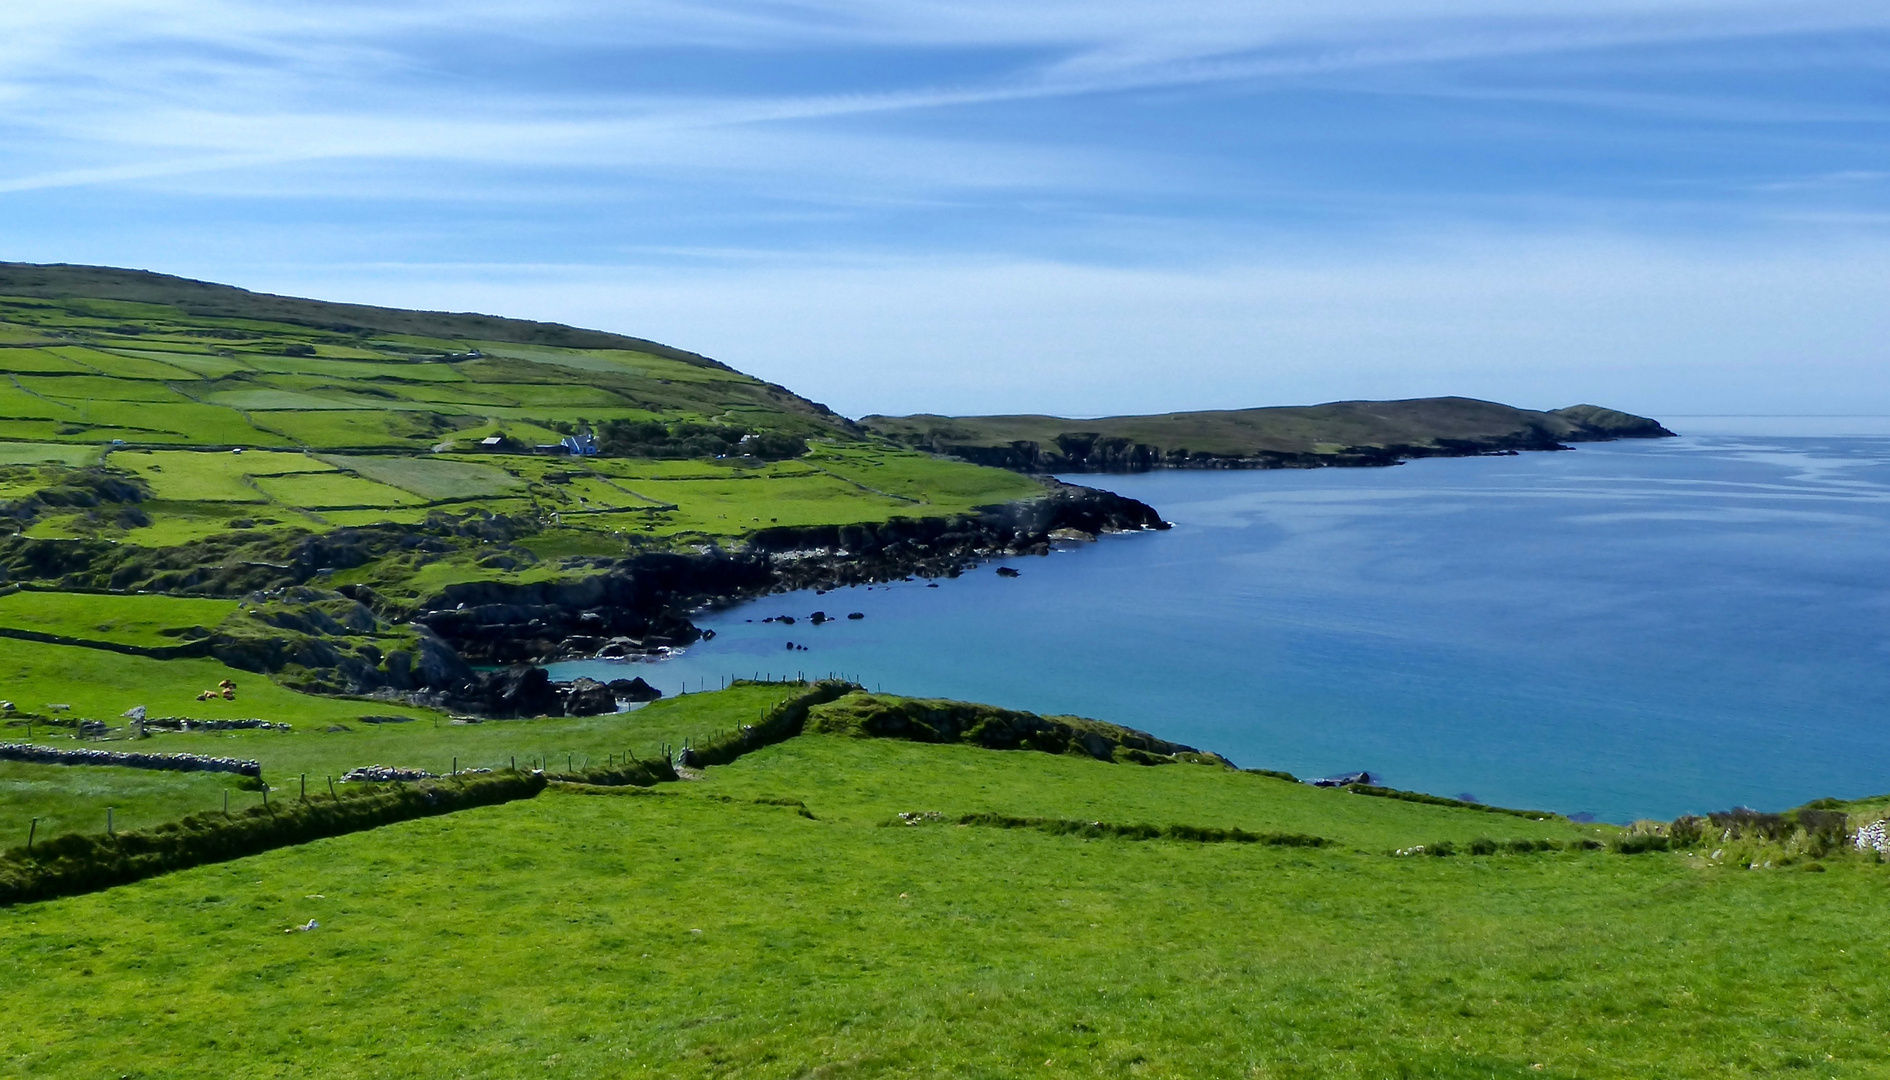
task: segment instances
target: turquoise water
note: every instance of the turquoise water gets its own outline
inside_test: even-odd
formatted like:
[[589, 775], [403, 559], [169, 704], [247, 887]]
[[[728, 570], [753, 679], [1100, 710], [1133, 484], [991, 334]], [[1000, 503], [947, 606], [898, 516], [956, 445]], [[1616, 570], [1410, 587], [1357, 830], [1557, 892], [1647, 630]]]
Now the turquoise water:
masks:
[[[1170, 532], [1106, 538], [1043, 558], [1010, 559], [1022, 577], [1001, 579], [990, 565], [953, 581], [782, 595], [697, 619], [719, 636], [665, 662], [559, 664], [555, 676], [641, 674], [669, 693], [736, 675], [844, 672], [887, 690], [1095, 716], [1224, 753], [1243, 766], [1281, 768], [1309, 777], [1366, 768], [1398, 787], [1617, 820], [1746, 805], [1779, 809], [1827, 794], [1850, 798], [1890, 790], [1890, 438], [1710, 437], [1587, 446], [1573, 452], [1418, 462], [1395, 468], [1075, 477], [1149, 502], [1177, 526]], [[814, 627], [803, 618], [816, 610], [867, 615]], [[802, 617], [793, 627], [759, 621], [777, 613]]]

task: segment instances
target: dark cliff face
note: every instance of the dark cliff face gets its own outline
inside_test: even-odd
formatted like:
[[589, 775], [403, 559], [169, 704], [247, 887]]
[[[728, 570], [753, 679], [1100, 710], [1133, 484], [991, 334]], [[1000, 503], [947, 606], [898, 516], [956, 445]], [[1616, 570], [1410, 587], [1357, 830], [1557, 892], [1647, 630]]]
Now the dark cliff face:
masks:
[[412, 618], [474, 664], [516, 664], [566, 658], [630, 655], [689, 644], [701, 636], [686, 614], [701, 606], [792, 589], [868, 583], [912, 575], [955, 576], [966, 566], [988, 556], [1048, 553], [1053, 533], [1066, 530], [1090, 534], [1168, 528], [1150, 506], [1107, 492], [1060, 484], [1043, 497], [950, 518], [896, 519], [877, 524], [767, 530], [753, 537], [745, 550], [684, 554], [644, 554], [621, 561], [605, 572], [576, 580], [530, 584], [475, 582], [450, 586], [420, 605]]
[[765, 559], [743, 554], [686, 555], [665, 553], [634, 556], [605, 572], [574, 580], [526, 584], [474, 582], [450, 586], [423, 603], [412, 617], [474, 664], [526, 663], [563, 656], [592, 656], [615, 642], [618, 655], [689, 644], [701, 636], [684, 612], [706, 600], [764, 590], [772, 581]]

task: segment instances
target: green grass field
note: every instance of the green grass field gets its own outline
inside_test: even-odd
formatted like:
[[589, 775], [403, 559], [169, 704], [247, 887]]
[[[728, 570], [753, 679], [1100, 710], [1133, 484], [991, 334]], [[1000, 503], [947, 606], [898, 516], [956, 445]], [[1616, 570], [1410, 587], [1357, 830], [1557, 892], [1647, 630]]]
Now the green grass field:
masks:
[[[13, 1022], [0, 1032], [0, 1060], [18, 1074], [189, 1076], [214, 1054], [219, 1076], [437, 1076], [971, 1076], [1562, 1077], [1881, 1076], [1890, 1063], [1875, 1020], [1890, 1003], [1880, 975], [1890, 936], [1877, 914], [1887, 871], [1854, 858], [1829, 861], [1823, 872], [1736, 869], [1684, 854], [1547, 853], [1439, 858], [1389, 856], [1387, 846], [1506, 828], [1581, 828], [1333, 792], [1202, 766], [1118, 766], [1039, 754], [805, 735], [685, 782], [647, 790], [551, 791], [533, 800], [377, 829], [74, 898], [0, 910], [0, 1002]], [[1336, 836], [1330, 848], [1099, 839], [954, 824], [886, 825], [896, 809], [1303, 826]], [[685, 707], [733, 720], [756, 702], [705, 693]]]
[[[554, 773], [606, 764], [614, 757], [656, 757], [664, 744], [675, 746], [749, 721], [799, 688], [758, 686], [665, 699], [623, 714], [462, 724], [438, 713], [375, 702], [250, 693], [259, 680], [249, 675], [240, 682], [238, 702], [189, 703], [172, 712], [151, 711], [151, 715], [185, 715], [203, 719], [253, 717], [292, 724], [292, 731], [159, 732], [139, 740], [130, 721], [109, 715], [113, 728], [107, 739], [74, 740], [71, 729], [37, 724], [30, 741], [59, 748], [85, 747], [146, 753], [186, 753], [260, 761], [265, 781], [279, 791], [298, 792], [304, 775], [315, 792], [354, 767], [376, 764], [433, 771], [545, 767]], [[41, 817], [41, 837], [65, 831], [103, 832], [106, 805], [138, 806], [138, 823], [149, 824], [220, 806], [221, 790], [235, 780], [228, 775], [154, 772], [131, 769], [0, 763], [0, 849], [22, 843], [31, 817]], [[0, 741], [28, 742], [28, 724], [16, 720], [1, 729]], [[408, 723], [366, 722], [363, 717], [416, 717]], [[249, 806], [261, 798], [253, 793], [238, 796], [235, 805]]]
[[0, 596], [0, 626], [85, 640], [114, 642], [137, 646], [176, 646], [184, 640], [176, 631], [214, 627], [236, 611], [237, 602], [230, 600], [144, 595], [85, 594], [21, 590]]
[[260, 803], [261, 793], [241, 787], [235, 774], [218, 772], [183, 773], [105, 766], [43, 765], [0, 760], [0, 848], [24, 845], [35, 818], [39, 839], [70, 833], [104, 833], [108, 829], [107, 808], [111, 808], [111, 826], [119, 831], [146, 828], [196, 812], [220, 809], [227, 794], [232, 811]]
[[[232, 668], [210, 658], [155, 659], [80, 646], [0, 639], [0, 698], [14, 702], [20, 712], [104, 720], [122, 725], [121, 714], [137, 705], [145, 705], [151, 716], [185, 716], [197, 719], [257, 718], [306, 724], [344, 722], [365, 713], [382, 712], [427, 715], [426, 711], [293, 692], [257, 674]], [[237, 700], [196, 701], [199, 692], [217, 686], [225, 678], [239, 683]], [[9, 720], [8, 732], [21, 732]], [[69, 709], [53, 710], [51, 705], [65, 705]]]
[[[1837, 810], [1856, 824], [1890, 815], [1890, 797], [1807, 811], [1767, 838], [1641, 824], [1628, 829], [1300, 784], [1208, 763], [1139, 764], [833, 734], [803, 734], [648, 789], [556, 783], [534, 797], [354, 832], [66, 898], [0, 908], [0, 1077], [1061, 1077], [1424, 1078], [1867, 1077], [1888, 1075], [1889, 868], [1815, 830]], [[919, 452], [1071, 434], [1050, 417], [880, 419], [881, 440], [786, 390], [658, 343], [550, 324], [327, 304], [125, 271], [0, 263], [0, 566], [31, 588], [0, 594], [0, 629], [92, 643], [56, 645], [0, 635], [0, 741], [257, 760], [271, 802], [329, 798], [329, 780], [357, 766], [571, 772], [729, 736], [748, 723], [784, 735], [773, 709], [805, 687], [744, 684], [596, 717], [463, 722], [434, 709], [288, 689], [339, 685], [269, 653], [325, 643], [366, 662], [416, 645], [413, 605], [463, 581], [541, 584], [612, 572], [630, 552], [735, 547], [760, 529], [952, 517], [1043, 493], [1039, 480]], [[4, 864], [34, 874], [81, 847], [114, 879], [133, 876], [139, 831], [194, 815], [200, 851], [230, 855], [222, 811], [257, 808], [266, 790], [234, 775], [0, 762], [0, 847], [89, 835]], [[1521, 412], [1441, 398], [1431, 403], [1084, 421], [1079, 426], [1171, 448], [1184, 428], [1194, 451], [1335, 454], [1349, 446], [1510, 432]], [[122, 714], [140, 704], [154, 717], [269, 720], [291, 729], [145, 733]], [[276, 667], [283, 683], [206, 657], [162, 660], [115, 651], [198, 641], [201, 626], [233, 662]], [[606, 435], [606, 456], [573, 458], [539, 448], [584, 429]], [[480, 787], [452, 780], [407, 794], [415, 811], [447, 809], [440, 793]], [[1621, 424], [1635, 419], [1593, 410], [1542, 424]], [[486, 787], [530, 796], [540, 781], [494, 778]], [[236, 699], [197, 697], [229, 678]]]

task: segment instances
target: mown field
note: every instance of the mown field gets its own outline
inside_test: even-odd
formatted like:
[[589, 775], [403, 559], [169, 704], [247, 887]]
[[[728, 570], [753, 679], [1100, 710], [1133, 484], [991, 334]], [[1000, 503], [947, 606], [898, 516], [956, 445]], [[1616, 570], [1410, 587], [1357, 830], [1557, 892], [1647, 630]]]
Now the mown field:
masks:
[[[1193, 764], [1144, 767], [1035, 753], [806, 735], [656, 789], [555, 788], [527, 801], [395, 825], [82, 896], [0, 910], [0, 1001], [13, 1021], [0, 1034], [0, 1062], [21, 1075], [200, 1076], [208, 1059], [226, 1076], [1319, 1076], [1882, 1076], [1890, 1060], [1878, 1034], [1890, 933], [1875, 913], [1889, 879], [1883, 866], [1847, 856], [1749, 871], [1701, 852], [1625, 855], [1606, 850], [1400, 858], [1392, 848], [1476, 835], [1577, 839], [1606, 829], [1381, 799]], [[1316, 831], [1333, 842], [1321, 848], [1086, 837], [954, 823], [974, 813]], [[769, 689], [747, 687], [650, 708], [615, 721], [651, 736], [738, 723]], [[900, 825], [900, 811], [941, 816]]]

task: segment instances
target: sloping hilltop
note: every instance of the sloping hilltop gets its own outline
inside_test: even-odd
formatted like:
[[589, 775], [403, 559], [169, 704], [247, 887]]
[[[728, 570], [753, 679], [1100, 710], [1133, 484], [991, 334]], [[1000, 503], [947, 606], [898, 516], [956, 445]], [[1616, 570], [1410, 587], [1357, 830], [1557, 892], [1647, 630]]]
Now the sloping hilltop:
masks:
[[1468, 398], [1445, 397], [1390, 401], [1352, 401], [1300, 407], [1278, 407], [1076, 419], [1031, 415], [951, 417], [929, 415], [864, 417], [861, 425], [898, 443], [973, 462], [1025, 472], [1130, 472], [1161, 468], [1261, 468], [1388, 465], [1414, 458], [1562, 449], [1564, 443], [1672, 436], [1656, 421], [1588, 404], [1541, 412]]
[[[0, 585], [118, 595], [121, 611], [103, 622], [77, 614], [58, 627], [0, 614], [0, 634], [63, 646], [99, 647], [162, 659], [206, 657], [298, 687], [512, 715], [570, 707], [540, 683], [481, 675], [467, 665], [647, 651], [695, 639], [685, 612], [701, 602], [797, 585], [955, 571], [966, 559], [1046, 548], [1050, 532], [1160, 527], [1151, 509], [1104, 493], [1047, 484], [894, 446], [815, 403], [697, 355], [631, 337], [479, 315], [398, 311], [272, 296], [148, 273], [89, 267], [0, 265], [0, 532]], [[219, 620], [175, 602], [179, 596], [243, 600]], [[58, 601], [34, 617], [91, 611], [102, 599]], [[116, 639], [120, 626], [152, 627], [139, 643]]]
[[[1890, 798], [1614, 826], [1388, 790], [1359, 777], [1318, 787], [1104, 721], [868, 692], [847, 682], [746, 682], [658, 701], [637, 683], [554, 685], [530, 662], [557, 655], [619, 655], [693, 640], [692, 605], [799, 585], [954, 572], [968, 560], [1161, 522], [1132, 501], [928, 454], [707, 359], [637, 339], [497, 318], [329, 305], [120, 270], [0, 267], [0, 954], [0, 1074], [28, 1076], [1423, 1077], [1880, 1076], [1887, 1072], [1883, 834]], [[1382, 444], [1448, 450], [1496, 406], [1459, 402]], [[1609, 413], [1525, 417], [1537, 442], [1634, 427]], [[1186, 443], [1250, 459], [1256, 443]]]

